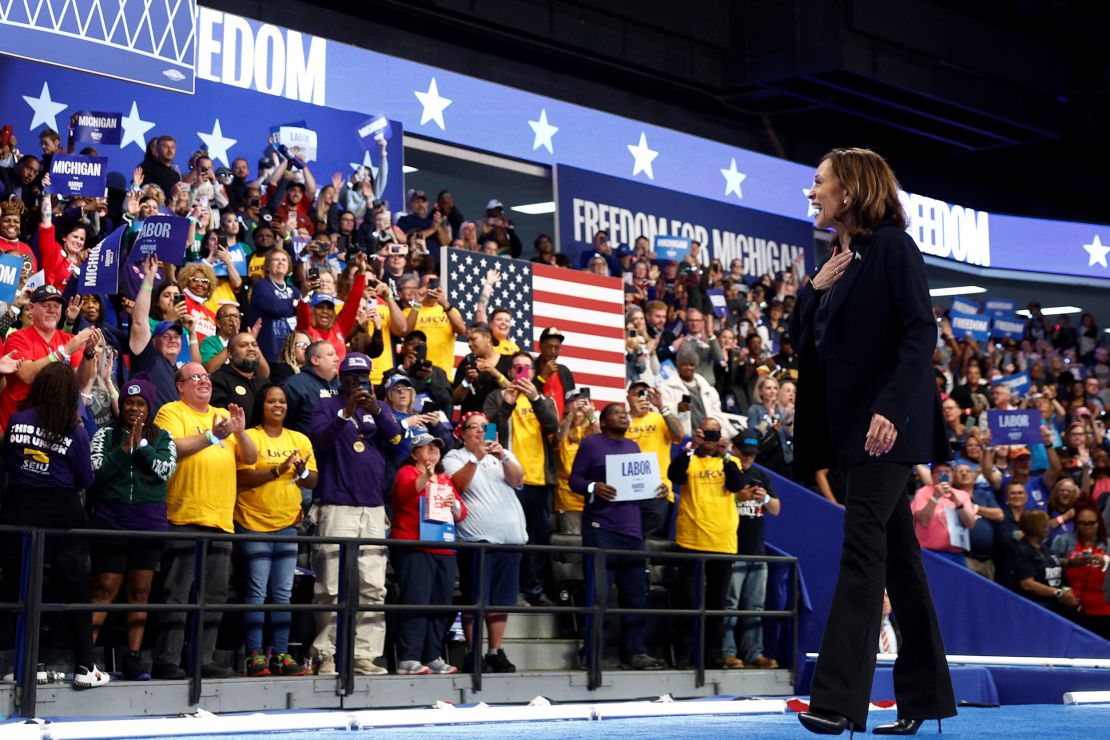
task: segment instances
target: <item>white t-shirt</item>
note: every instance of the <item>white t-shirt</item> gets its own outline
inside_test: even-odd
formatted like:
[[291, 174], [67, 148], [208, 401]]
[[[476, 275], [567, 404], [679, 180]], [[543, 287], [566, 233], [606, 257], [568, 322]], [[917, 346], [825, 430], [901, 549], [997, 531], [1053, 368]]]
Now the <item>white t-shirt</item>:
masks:
[[[484, 541], [497, 544], [524, 544], [528, 541], [524, 513], [513, 489], [505, 480], [502, 464], [495, 456], [486, 454], [477, 464], [477, 468], [468, 487], [460, 492], [467, 509], [467, 517], [456, 526], [459, 539], [466, 541]], [[444, 470], [451, 477], [468, 463], [471, 455], [464, 447], [448, 452], [442, 459]], [[506, 450], [506, 457], [513, 462], [518, 462], [512, 453]]]

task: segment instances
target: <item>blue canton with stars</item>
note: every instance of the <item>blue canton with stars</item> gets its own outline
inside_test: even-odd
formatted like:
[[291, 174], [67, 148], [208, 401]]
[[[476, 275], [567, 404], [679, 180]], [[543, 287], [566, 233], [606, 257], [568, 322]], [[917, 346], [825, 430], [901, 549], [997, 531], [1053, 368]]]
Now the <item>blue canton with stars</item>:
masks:
[[491, 270], [499, 270], [501, 274], [500, 282], [494, 285], [493, 292], [487, 306], [487, 318], [494, 307], [505, 307], [512, 313], [513, 323], [510, 337], [524, 349], [531, 350], [533, 321], [532, 290], [532, 270], [529, 262], [487, 255], [449, 247], [446, 271], [446, 283], [451, 303], [459, 309], [467, 323], [474, 321], [474, 311], [482, 290], [483, 283]]

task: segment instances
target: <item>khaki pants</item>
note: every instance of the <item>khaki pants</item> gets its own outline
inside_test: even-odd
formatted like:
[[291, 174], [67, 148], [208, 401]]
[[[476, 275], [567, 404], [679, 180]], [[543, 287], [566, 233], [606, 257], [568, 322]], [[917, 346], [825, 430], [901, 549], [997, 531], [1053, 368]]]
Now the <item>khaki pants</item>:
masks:
[[991, 580], [994, 580], [995, 574], [995, 565], [993, 561], [989, 559], [985, 560], [979, 560], [970, 556], [966, 558], [969, 569]]
[[[316, 506], [315, 519], [318, 525], [317, 534], [321, 536], [384, 538], [388, 524], [384, 507], [363, 507], [321, 504]], [[383, 604], [385, 596], [386, 547], [361, 546], [358, 557], [359, 604]], [[313, 548], [312, 564], [316, 574], [313, 604], [338, 604], [340, 562], [338, 545], [318, 545]], [[354, 653], [355, 659], [375, 659], [384, 653], [385, 627], [384, 612], [361, 612], [356, 625]], [[318, 612], [316, 618], [318, 633], [312, 646], [317, 657], [335, 656], [336, 613]]]

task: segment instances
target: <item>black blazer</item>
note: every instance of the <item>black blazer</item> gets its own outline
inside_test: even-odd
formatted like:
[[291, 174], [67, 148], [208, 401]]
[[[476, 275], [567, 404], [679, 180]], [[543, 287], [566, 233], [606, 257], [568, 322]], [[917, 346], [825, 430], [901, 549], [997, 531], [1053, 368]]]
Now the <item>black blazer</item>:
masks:
[[[921, 254], [910, 236], [900, 229], [885, 225], [868, 237], [854, 236], [850, 247], [857, 253], [840, 281], [823, 294], [808, 284], [799, 292], [791, 329], [799, 353], [800, 381], [796, 404], [795, 469], [805, 474], [840, 463], [842, 467], [872, 459], [911, 463], [942, 461], [950, 458], [932, 360], [937, 334]], [[863, 447], [873, 412], [889, 419], [899, 431], [893, 450], [879, 458], [871, 458]]]

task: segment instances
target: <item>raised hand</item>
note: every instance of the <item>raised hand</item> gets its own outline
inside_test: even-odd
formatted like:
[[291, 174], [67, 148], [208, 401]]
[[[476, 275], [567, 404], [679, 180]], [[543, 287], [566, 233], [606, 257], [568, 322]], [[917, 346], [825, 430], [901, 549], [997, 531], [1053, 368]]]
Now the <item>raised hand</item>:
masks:
[[66, 323], [71, 324], [76, 320], [79, 314], [82, 303], [82, 297], [76, 294], [70, 298], [65, 313]]
[[245, 427], [245, 413], [243, 409], [236, 404], [229, 404], [228, 409], [230, 414], [229, 425], [231, 433], [238, 433], [244, 431]]
[[332, 174], [331, 183], [336, 191], [338, 197], [338, 191], [343, 187], [344, 183], [344, 177], [342, 173], [338, 171]]
[[16, 350], [14, 350], [0, 357], [0, 374], [6, 375], [16, 372], [22, 364], [23, 361], [15, 358]]

